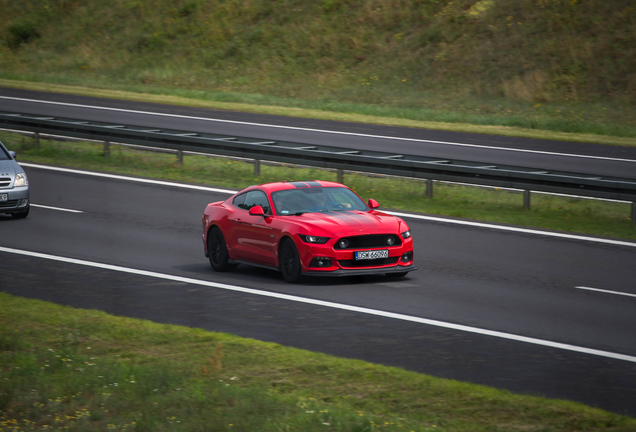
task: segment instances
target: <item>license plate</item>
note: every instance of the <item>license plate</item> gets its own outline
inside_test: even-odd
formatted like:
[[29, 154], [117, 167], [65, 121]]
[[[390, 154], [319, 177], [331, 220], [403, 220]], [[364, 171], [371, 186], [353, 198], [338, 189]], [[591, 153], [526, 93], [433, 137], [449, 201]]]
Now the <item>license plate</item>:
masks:
[[389, 254], [388, 255], [388, 249], [386, 250], [360, 251], [354, 253], [354, 260], [366, 260], [375, 259], [388, 258]]
[[8, 194], [0, 194], [0, 202], [4, 202], [8, 201]]

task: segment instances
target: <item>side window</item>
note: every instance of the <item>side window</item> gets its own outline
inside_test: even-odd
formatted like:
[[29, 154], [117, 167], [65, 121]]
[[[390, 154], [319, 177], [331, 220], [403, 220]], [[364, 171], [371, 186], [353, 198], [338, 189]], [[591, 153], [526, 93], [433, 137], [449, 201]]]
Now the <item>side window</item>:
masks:
[[277, 215], [286, 215], [300, 211], [297, 207], [298, 207], [298, 195], [304, 195], [297, 190], [285, 190], [274, 192], [272, 195], [273, 202], [277, 213]]
[[247, 194], [242, 194], [235, 197], [232, 202], [234, 206], [238, 207], [242, 209], [247, 209], [244, 204], [245, 200]]
[[271, 214], [271, 210], [269, 202], [265, 193], [261, 191], [256, 190], [250, 191], [245, 194], [244, 204], [238, 207], [240, 207], [248, 210], [255, 206], [260, 205], [263, 209], [265, 214]]

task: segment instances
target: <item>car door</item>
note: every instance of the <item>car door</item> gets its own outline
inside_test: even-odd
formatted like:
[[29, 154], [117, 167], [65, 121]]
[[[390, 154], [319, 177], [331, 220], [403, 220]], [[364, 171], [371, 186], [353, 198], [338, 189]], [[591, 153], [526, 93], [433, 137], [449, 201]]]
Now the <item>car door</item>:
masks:
[[[272, 223], [272, 208], [266, 193], [260, 190], [253, 190], [245, 193], [245, 198], [240, 204], [240, 211], [237, 211], [232, 222], [234, 226], [233, 234], [236, 250], [236, 254], [237, 258], [271, 266], [276, 266], [276, 240], [278, 237]], [[265, 216], [250, 215], [248, 210], [258, 205], [264, 209]]]
[[245, 197], [245, 193], [233, 197], [231, 205], [230, 204], [227, 209], [232, 210], [227, 213], [227, 219], [221, 224], [229, 255], [231, 259], [242, 259], [240, 252], [240, 249], [237, 238], [237, 229], [244, 214], [246, 213], [243, 208], [243, 204]]

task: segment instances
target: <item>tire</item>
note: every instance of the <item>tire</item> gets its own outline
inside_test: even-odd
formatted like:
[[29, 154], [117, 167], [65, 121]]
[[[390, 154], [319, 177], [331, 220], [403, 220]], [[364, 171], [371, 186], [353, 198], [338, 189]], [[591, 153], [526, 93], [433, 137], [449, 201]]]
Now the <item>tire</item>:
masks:
[[220, 228], [215, 227], [208, 233], [207, 242], [207, 246], [209, 261], [212, 267], [215, 271], [222, 272], [230, 271], [235, 269], [238, 265], [229, 263], [229, 257], [226, 243]]
[[30, 208], [30, 204], [29, 204], [26, 209], [25, 211], [17, 213], [11, 213], [11, 216], [16, 219], [20, 219], [25, 218], [28, 216]]
[[286, 240], [281, 246], [279, 256], [280, 268], [283, 278], [289, 283], [295, 283], [301, 278], [301, 268], [299, 255], [296, 247], [292, 240]]

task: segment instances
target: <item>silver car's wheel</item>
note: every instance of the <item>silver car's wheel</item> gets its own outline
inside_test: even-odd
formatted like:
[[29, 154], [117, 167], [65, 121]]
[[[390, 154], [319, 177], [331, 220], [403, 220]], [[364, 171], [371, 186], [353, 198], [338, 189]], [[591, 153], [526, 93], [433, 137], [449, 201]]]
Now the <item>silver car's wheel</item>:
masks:
[[27, 206], [25, 211], [17, 213], [11, 213], [11, 217], [19, 219], [20, 218], [25, 218], [28, 216], [30, 209], [30, 204]]

